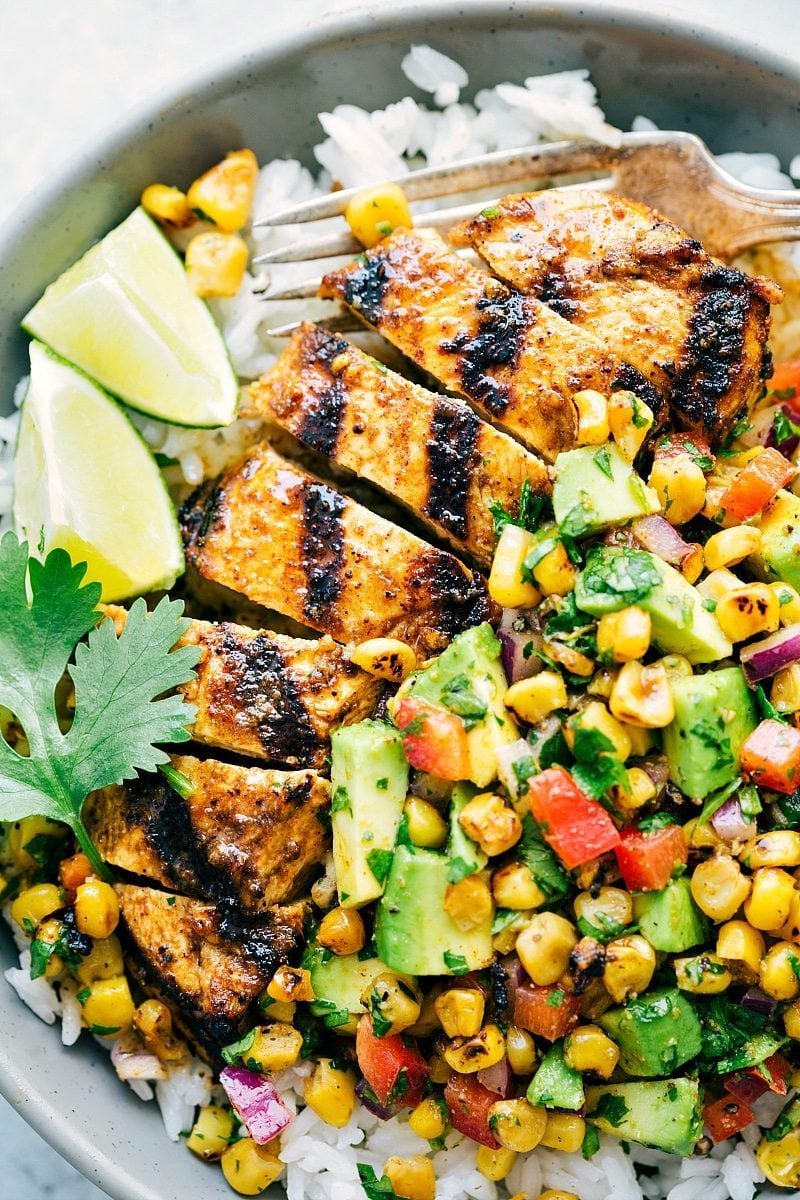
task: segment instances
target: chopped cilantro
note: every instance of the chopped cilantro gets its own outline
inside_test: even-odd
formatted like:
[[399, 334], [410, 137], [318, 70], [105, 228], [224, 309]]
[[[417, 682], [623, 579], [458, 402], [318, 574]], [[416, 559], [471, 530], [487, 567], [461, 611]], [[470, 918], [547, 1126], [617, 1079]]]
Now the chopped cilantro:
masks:
[[528, 754], [519, 757], [512, 762], [512, 771], [517, 784], [517, 797], [522, 796], [527, 789], [529, 779], [537, 773], [537, 767], [532, 756]]
[[789, 715], [781, 712], [771, 703], [764, 690], [763, 686], [759, 685], [756, 688], [756, 698], [762, 717], [768, 719], [776, 720], [782, 723], [789, 723]]
[[513, 517], [503, 505], [496, 501], [492, 501], [487, 505], [493, 518], [493, 529], [497, 538], [506, 524], [515, 524], [534, 533], [542, 521], [552, 510], [551, 503], [545, 495], [535, 492], [529, 480], [525, 479], [521, 487], [517, 518]]
[[613, 471], [611, 465], [609, 453], [607, 447], [602, 447], [593, 455], [593, 460], [598, 469], [609, 479], [613, 481]]
[[590, 937], [603, 944], [622, 936], [626, 936], [637, 931], [638, 925], [624, 925], [615, 919], [602, 912], [597, 912], [594, 916], [594, 923], [583, 917], [578, 918], [577, 925], [582, 936]]
[[461, 718], [468, 731], [485, 718], [488, 710], [486, 704], [474, 691], [469, 677], [465, 674], [459, 674], [450, 679], [442, 689], [441, 698], [443, 705]]
[[105, 1026], [97, 1024], [90, 1025], [90, 1032], [94, 1035], [100, 1037], [108, 1037], [120, 1032], [121, 1026]]
[[391, 1180], [385, 1175], [378, 1177], [373, 1167], [359, 1162], [357, 1168], [362, 1187], [368, 1200], [396, 1200], [396, 1194], [392, 1186]]
[[600, 1148], [600, 1141], [599, 1134], [596, 1128], [587, 1124], [581, 1148], [581, 1152], [584, 1159], [588, 1161], [597, 1153]]
[[550, 536], [542, 539], [529, 551], [522, 564], [521, 577], [523, 582], [535, 583], [534, 573], [536, 568], [549, 554], [558, 549], [561, 543], [559, 537]]
[[349, 795], [347, 789], [342, 786], [338, 786], [335, 790], [332, 797], [330, 810], [332, 814], [340, 812], [352, 812], [352, 807]]
[[606, 1092], [601, 1095], [596, 1106], [591, 1115], [597, 1118], [601, 1118], [614, 1128], [618, 1128], [623, 1122], [630, 1110], [623, 1097]]
[[498, 206], [490, 206], [480, 211], [480, 215], [489, 219], [494, 219], [500, 217], [502, 214], [502, 209]]
[[778, 448], [784, 443], [800, 436], [800, 425], [791, 419], [785, 409], [781, 408], [775, 414], [772, 425], [772, 433], [775, 444]]
[[581, 579], [584, 591], [594, 597], [607, 596], [609, 611], [635, 604], [649, 595], [661, 582], [661, 574], [648, 553], [627, 547], [615, 547], [612, 555], [608, 548], [596, 547], [590, 551]]
[[469, 967], [466, 958], [462, 955], [456, 954], [448, 950], [443, 953], [443, 960], [445, 964], [454, 975], [460, 975], [468, 973]]
[[385, 849], [372, 849], [366, 857], [368, 865], [376, 880], [379, 884], [383, 885], [388, 877], [393, 861], [393, 851]]
[[369, 1003], [368, 1007], [371, 1018], [373, 1030], [376, 1037], [382, 1038], [391, 1033], [392, 1027], [392, 1022], [385, 1017], [383, 1013], [383, 1001], [376, 987], [374, 985], [369, 994]]
[[229, 1065], [233, 1065], [238, 1061], [243, 1060], [248, 1051], [253, 1047], [257, 1034], [257, 1029], [253, 1028], [240, 1039], [223, 1047], [221, 1052], [223, 1060]]
[[736, 761], [732, 752], [730, 737], [724, 735], [725, 724], [721, 715], [717, 714], [714, 718], [706, 717], [696, 722], [691, 728], [692, 735], [705, 747], [716, 752], [716, 757], [711, 765], [710, 769], [715, 770], [733, 766]]
[[91, 994], [91, 990], [87, 985], [76, 992], [76, 999], [81, 1006], [85, 1005]]
[[692, 441], [686, 440], [683, 444], [686, 451], [694, 463], [705, 473], [712, 471], [714, 464], [714, 460], [706, 454], [701, 451]]
[[447, 873], [447, 881], [452, 884], [460, 882], [464, 878], [478, 870], [478, 866], [477, 862], [470, 863], [460, 856], [456, 856], [450, 860]]
[[576, 727], [573, 753], [576, 761], [571, 770], [572, 775], [579, 787], [590, 796], [596, 799], [602, 799], [615, 786], [622, 787], [625, 791], [629, 790], [628, 774], [621, 760], [617, 757], [612, 742], [598, 730]]
[[387, 777], [383, 777], [376, 780], [376, 785], [375, 785], [378, 790], [387, 790], [389, 785], [389, 781]]
[[515, 853], [529, 869], [541, 891], [549, 902], [569, 894], [571, 884], [568, 876], [559, 863], [554, 853], [542, 838], [533, 816], [528, 813], [523, 817], [522, 824], [523, 829], [522, 836], [515, 849]]
[[637, 827], [641, 832], [650, 833], [666, 827], [675, 823], [674, 817], [667, 813], [663, 812], [657, 812], [639, 821]]
[[557, 1009], [561, 1008], [564, 1002], [566, 994], [559, 988], [554, 988], [547, 996], [546, 1004]]

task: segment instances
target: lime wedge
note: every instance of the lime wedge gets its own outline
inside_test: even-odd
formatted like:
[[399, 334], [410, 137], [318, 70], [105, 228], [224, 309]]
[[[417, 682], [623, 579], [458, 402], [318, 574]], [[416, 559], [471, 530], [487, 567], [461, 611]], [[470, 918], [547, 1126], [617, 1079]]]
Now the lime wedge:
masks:
[[235, 416], [238, 387], [222, 336], [204, 302], [192, 292], [179, 257], [150, 218], [140, 207], [52, 283], [21, 323], [27, 331], [98, 381], [104, 388], [130, 406], [164, 421], [195, 427], [216, 427], [229, 424]]
[[31, 378], [23, 405], [15, 462], [14, 522], [18, 536], [26, 538], [34, 553], [60, 547], [68, 551], [74, 561], [88, 563], [87, 578], [103, 583], [102, 600], [114, 601], [172, 585], [184, 566], [182, 546], [173, 505], [156, 462], [123, 410], [93, 382], [36, 341], [30, 346]]

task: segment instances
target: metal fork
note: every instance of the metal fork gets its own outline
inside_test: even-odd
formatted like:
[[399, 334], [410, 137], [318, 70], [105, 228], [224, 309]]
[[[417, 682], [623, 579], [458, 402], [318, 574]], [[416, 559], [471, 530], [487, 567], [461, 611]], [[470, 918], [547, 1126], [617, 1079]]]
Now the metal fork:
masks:
[[[523, 182], [529, 187], [555, 186], [573, 176], [595, 177], [579, 185], [609, 190], [657, 209], [720, 258], [728, 259], [747, 248], [770, 241], [800, 240], [800, 191], [755, 188], [739, 182], [718, 165], [703, 142], [697, 136], [682, 132], [623, 133], [618, 147], [585, 141], [561, 142], [499, 151], [440, 167], [421, 169], [395, 179], [410, 201], [421, 201]], [[356, 253], [363, 248], [345, 228], [341, 233], [299, 240], [256, 256], [255, 265], [294, 263]], [[351, 198], [364, 189], [352, 188], [316, 198], [253, 222], [259, 228], [305, 223], [343, 215]], [[444, 230], [492, 205], [491, 198], [417, 214], [420, 226]], [[321, 280], [314, 277], [298, 285], [267, 291], [266, 300], [300, 299], [315, 296]], [[288, 326], [272, 331], [275, 335], [291, 330]]]

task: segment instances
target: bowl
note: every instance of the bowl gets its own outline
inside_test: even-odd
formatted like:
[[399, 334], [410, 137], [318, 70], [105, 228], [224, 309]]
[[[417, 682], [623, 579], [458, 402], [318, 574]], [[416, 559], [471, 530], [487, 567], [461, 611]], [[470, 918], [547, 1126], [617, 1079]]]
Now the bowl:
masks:
[[[533, 0], [512, 5], [477, 1], [465, 9], [453, 0], [442, 0], [389, 14], [357, 13], [272, 45], [204, 75], [136, 113], [17, 212], [0, 233], [0, 370], [2, 411], [10, 411], [13, 384], [26, 371], [26, 343], [17, 322], [50, 281], [136, 204], [143, 185], [155, 179], [188, 180], [234, 145], [251, 145], [263, 161], [281, 155], [299, 156], [312, 165], [311, 147], [321, 137], [315, 114], [345, 99], [368, 108], [380, 107], [410, 91], [399, 64], [410, 42], [430, 42], [465, 63], [472, 91], [500, 80], [588, 65], [610, 120], [625, 127], [637, 113], [645, 113], [665, 128], [690, 129], [706, 139], [715, 151], [771, 149], [786, 162], [797, 152], [800, 65], [726, 36], [665, 19], [654, 0], [651, 14], [562, 0], [558, 6]], [[69, 1161], [116, 1200], [182, 1200], [187, 1196], [231, 1198], [223, 1177], [165, 1138], [156, 1105], [140, 1103], [117, 1079], [105, 1055], [84, 1036], [76, 1047], [63, 1049], [56, 1029], [45, 1027], [3, 982], [0, 988], [0, 1090], [30, 1124]], [[6, 929], [0, 935], [0, 967], [16, 962]]]

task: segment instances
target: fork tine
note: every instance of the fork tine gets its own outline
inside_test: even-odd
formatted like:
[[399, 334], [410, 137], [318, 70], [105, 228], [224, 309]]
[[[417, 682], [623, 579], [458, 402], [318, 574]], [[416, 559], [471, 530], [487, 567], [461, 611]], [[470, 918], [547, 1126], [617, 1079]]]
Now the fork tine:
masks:
[[[443, 166], [412, 171], [391, 181], [401, 186], [409, 200], [420, 200], [469, 191], [536, 175], [579, 173], [610, 167], [628, 145], [635, 145], [641, 134], [623, 134], [619, 148], [587, 141], [558, 142], [497, 151]], [[253, 222], [254, 228], [308, 222], [343, 214], [352, 198], [365, 189], [361, 186], [342, 190], [306, 201]]]
[[[343, 313], [326, 318], [316, 319], [314, 324], [331, 332], [355, 332], [364, 330], [364, 325], [356, 317], [349, 313]], [[278, 338], [292, 336], [302, 325], [302, 321], [297, 321], [269, 328], [264, 332], [264, 336]]]
[[295, 285], [275, 289], [271, 288], [262, 295], [262, 299], [269, 301], [283, 301], [315, 298], [321, 283], [321, 276], [314, 276], [306, 279]]

